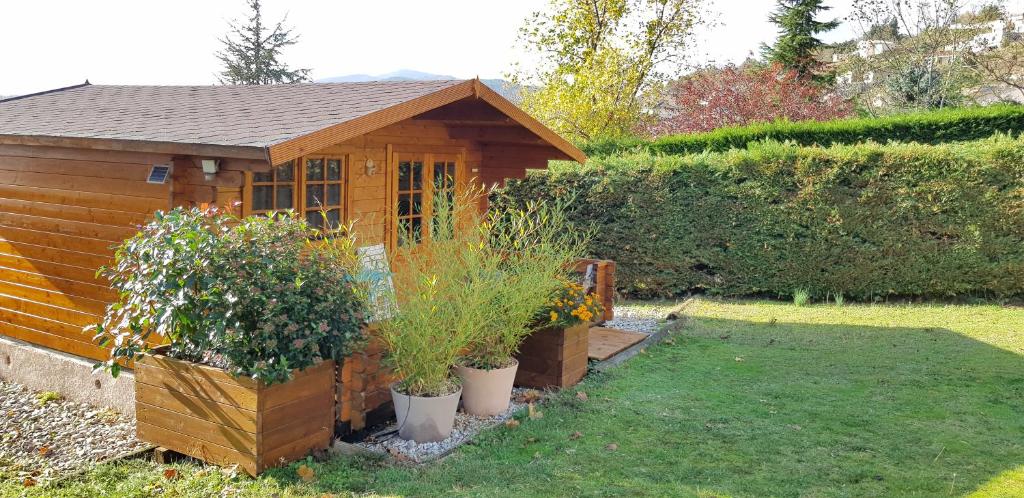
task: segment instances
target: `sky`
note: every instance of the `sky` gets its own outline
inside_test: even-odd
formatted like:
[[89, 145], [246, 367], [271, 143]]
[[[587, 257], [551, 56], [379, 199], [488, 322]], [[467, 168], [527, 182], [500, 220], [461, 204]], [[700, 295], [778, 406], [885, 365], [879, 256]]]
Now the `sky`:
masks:
[[[244, 0], [174, 0], [167, 2], [148, 0], [5, 0], [0, 5], [0, 95], [18, 95], [81, 83], [87, 79], [94, 84], [215, 84], [220, 62], [215, 57], [229, 20], [245, 15]], [[529, 13], [545, 7], [549, 0], [264, 0], [265, 17], [273, 21], [287, 14], [287, 22], [300, 37], [298, 44], [286, 50], [284, 60], [293, 67], [311, 68], [314, 79], [358, 73], [381, 74], [404, 68], [464, 78], [499, 78], [508, 72], [515, 61], [528, 60], [516, 45], [517, 31]], [[715, 22], [699, 30], [689, 58], [692, 64], [740, 62], [763, 42], [773, 41], [777, 30], [766, 20], [776, 0], [709, 0], [709, 18]], [[830, 16], [843, 17], [849, 13], [851, 0], [829, 0]], [[853, 38], [853, 29], [847, 25], [825, 36], [826, 42]]]

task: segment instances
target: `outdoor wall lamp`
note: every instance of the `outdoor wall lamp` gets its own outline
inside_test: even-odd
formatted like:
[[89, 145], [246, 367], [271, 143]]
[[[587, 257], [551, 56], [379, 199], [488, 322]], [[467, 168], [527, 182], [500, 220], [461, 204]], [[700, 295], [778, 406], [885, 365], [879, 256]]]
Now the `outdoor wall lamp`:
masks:
[[206, 181], [212, 181], [219, 170], [219, 161], [215, 159], [202, 159], [201, 162], [202, 168]]

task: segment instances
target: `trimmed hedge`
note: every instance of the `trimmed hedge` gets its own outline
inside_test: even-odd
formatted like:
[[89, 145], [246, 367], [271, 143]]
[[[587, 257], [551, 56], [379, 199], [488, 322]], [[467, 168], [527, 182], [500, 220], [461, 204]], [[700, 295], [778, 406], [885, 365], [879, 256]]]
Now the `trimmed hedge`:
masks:
[[975, 142], [938, 145], [908, 144], [802, 147], [771, 142], [724, 153], [683, 156], [630, 155], [593, 159], [587, 166], [565, 167], [512, 182], [495, 193], [491, 202], [520, 204], [532, 199], [569, 201], [570, 218], [580, 226], [597, 229], [590, 248], [593, 256], [616, 260], [619, 291], [638, 297], [677, 296], [696, 291], [725, 295], [790, 295], [797, 289], [807, 289], [816, 297], [838, 292], [857, 300], [893, 295], [938, 297], [961, 296], [1006, 297], [1024, 295], [1024, 140], [1001, 136]]
[[648, 152], [659, 154], [679, 155], [709, 151], [716, 152], [746, 148], [748, 144], [767, 140], [788, 141], [801, 145], [855, 144], [870, 141], [885, 143], [890, 141], [934, 144], [958, 141], [970, 141], [989, 137], [998, 132], [1016, 134], [1024, 132], [1024, 105], [995, 105], [987, 107], [949, 109], [877, 118], [846, 119], [823, 122], [811, 121], [791, 122], [783, 121], [734, 127], [726, 127], [703, 133], [665, 136], [652, 141], [633, 138], [589, 142], [580, 148], [590, 156], [605, 156], [623, 152]]

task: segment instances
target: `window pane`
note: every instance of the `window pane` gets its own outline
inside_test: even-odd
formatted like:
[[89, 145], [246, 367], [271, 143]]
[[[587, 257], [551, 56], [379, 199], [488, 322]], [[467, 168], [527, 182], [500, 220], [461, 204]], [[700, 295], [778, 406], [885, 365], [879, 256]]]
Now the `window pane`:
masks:
[[421, 241], [422, 237], [422, 218], [413, 218], [411, 221], [411, 228], [412, 232], [411, 235], [411, 239], [417, 243]]
[[273, 209], [273, 204], [272, 200], [273, 190], [273, 186], [254, 186], [252, 190], [253, 194], [252, 205], [252, 210], [268, 210]]
[[275, 209], [294, 209], [293, 196], [293, 186], [277, 186], [276, 195], [277, 196]]
[[403, 161], [399, 163], [398, 172], [398, 190], [409, 190], [410, 180], [410, 171], [411, 167], [409, 161]]
[[422, 194], [414, 194], [412, 197], [412, 213], [415, 215], [419, 215], [423, 213], [422, 206]]
[[400, 195], [398, 202], [398, 216], [407, 216], [411, 213], [410, 204], [410, 195]]
[[446, 174], [449, 178], [450, 185], [452, 186], [454, 185], [454, 181], [456, 174], [456, 168], [454, 162], [449, 162], [447, 165], [447, 170]]
[[435, 186], [439, 186], [444, 184], [445, 174], [446, 174], [445, 167], [445, 163], [441, 162], [435, 162], [433, 170], [434, 177], [433, 180]]
[[340, 227], [341, 223], [340, 214], [340, 209], [332, 209], [327, 211], [327, 217], [328, 227], [332, 229], [336, 229]]
[[318, 207], [323, 205], [324, 196], [323, 195], [323, 185], [307, 185], [306, 190], [306, 202], [305, 200], [306, 207]]
[[275, 181], [279, 182], [292, 181], [294, 180], [294, 163], [291, 161], [278, 166], [276, 169], [276, 177]]
[[332, 206], [337, 206], [341, 204], [341, 184], [329, 184], [327, 187], [327, 192], [326, 197], [327, 201], [326, 204]]
[[418, 190], [422, 189], [423, 163], [421, 162], [414, 162], [412, 166], [412, 190]]
[[308, 223], [312, 226], [318, 228], [323, 228], [323, 214], [319, 211], [308, 211], [305, 216]]
[[332, 159], [327, 161], [327, 180], [340, 180], [341, 176], [341, 161], [336, 159]]
[[313, 181], [322, 181], [324, 177], [323, 163], [323, 159], [308, 159], [306, 167], [306, 179]]
[[259, 172], [253, 174], [253, 183], [268, 183], [273, 181], [273, 172]]

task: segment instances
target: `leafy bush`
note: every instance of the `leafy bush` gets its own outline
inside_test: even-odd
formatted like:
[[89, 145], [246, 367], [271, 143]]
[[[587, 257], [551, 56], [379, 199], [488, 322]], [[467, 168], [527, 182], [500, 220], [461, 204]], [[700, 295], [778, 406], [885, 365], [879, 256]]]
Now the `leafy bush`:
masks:
[[750, 144], [767, 140], [791, 141], [799, 145], [855, 144], [867, 141], [885, 143], [890, 141], [935, 144], [957, 141], [970, 141], [989, 137], [998, 132], [1015, 134], [1024, 132], [1024, 106], [1010, 105], [997, 105], [986, 107], [948, 109], [878, 118], [863, 118], [828, 121], [784, 121], [723, 128], [703, 133], [664, 136], [655, 140], [627, 139], [596, 141], [582, 145], [583, 151], [592, 156], [604, 156], [625, 152], [646, 152], [657, 154], [677, 155], [706, 152], [722, 152], [731, 149], [745, 149]]
[[790, 295], [793, 289], [806, 288], [814, 298], [840, 292], [849, 298], [862, 300], [891, 295], [944, 297], [961, 295], [1008, 296], [1024, 294], [1024, 140], [1004, 136], [973, 142], [931, 146], [916, 144], [867, 144], [819, 148], [767, 143], [725, 153], [684, 156], [627, 155], [593, 159], [586, 166], [566, 167], [512, 182], [493, 196], [494, 205], [517, 204], [536, 199], [573, 200], [567, 217], [578, 225], [595, 229], [588, 251], [595, 257], [616, 260], [619, 291], [640, 297], [675, 296], [697, 291], [725, 295]]
[[273, 219], [262, 217], [239, 218], [213, 210], [177, 208], [169, 212], [156, 212], [155, 219], [117, 249], [115, 266], [104, 270], [118, 293], [119, 301], [109, 306], [104, 323], [93, 326], [98, 343], [113, 347], [106, 365], [116, 377], [122, 360], [137, 360], [147, 353], [152, 343], [167, 342], [170, 356], [190, 361], [210, 364], [269, 383], [288, 381], [292, 369], [304, 369], [324, 359], [342, 360], [350, 351], [352, 345], [362, 338], [363, 305], [351, 276], [356, 262], [351, 238], [327, 236], [297, 217], [282, 214]]

